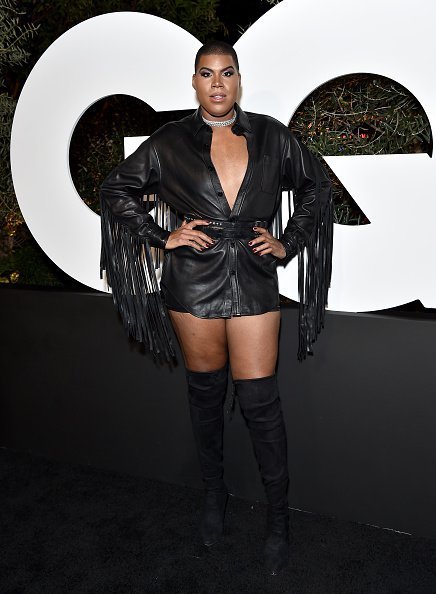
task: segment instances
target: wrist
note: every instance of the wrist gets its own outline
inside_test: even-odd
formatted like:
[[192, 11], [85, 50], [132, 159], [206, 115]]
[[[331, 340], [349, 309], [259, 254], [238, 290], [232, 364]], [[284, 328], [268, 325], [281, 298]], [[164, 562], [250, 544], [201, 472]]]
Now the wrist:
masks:
[[284, 266], [285, 265], [298, 254], [298, 239], [296, 235], [285, 234], [286, 236], [284, 235], [280, 238], [278, 240], [284, 248], [285, 252], [285, 256], [279, 259]]
[[163, 244], [162, 249], [166, 249], [167, 244], [169, 239], [171, 235], [171, 232], [166, 230], [164, 230], [164, 235], [162, 238]]

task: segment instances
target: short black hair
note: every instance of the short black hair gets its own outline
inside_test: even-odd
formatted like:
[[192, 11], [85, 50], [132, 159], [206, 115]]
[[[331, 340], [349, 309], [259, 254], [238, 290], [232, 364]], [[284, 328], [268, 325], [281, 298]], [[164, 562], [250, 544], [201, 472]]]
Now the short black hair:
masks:
[[237, 55], [233, 47], [229, 44], [225, 42], [221, 41], [210, 41], [201, 46], [196, 55], [194, 68], [196, 73], [199, 60], [204, 55], [211, 55], [215, 54], [224, 55], [230, 55], [233, 60], [237, 70], [239, 71], [239, 64]]

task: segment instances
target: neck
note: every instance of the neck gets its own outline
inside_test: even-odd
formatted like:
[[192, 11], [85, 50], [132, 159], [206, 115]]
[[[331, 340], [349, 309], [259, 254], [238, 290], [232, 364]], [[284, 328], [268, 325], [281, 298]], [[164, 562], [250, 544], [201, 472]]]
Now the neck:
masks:
[[[233, 109], [224, 116], [221, 116], [220, 119], [216, 118], [214, 119], [210, 119], [210, 115], [202, 115], [202, 118], [205, 124], [206, 124], [213, 128], [217, 128], [222, 127], [229, 126], [235, 122], [236, 116], [236, 110]], [[231, 114], [230, 116], [230, 112], [232, 112]]]
[[217, 116], [209, 112], [202, 106], [201, 107], [201, 114], [203, 118], [208, 120], [209, 121], [224, 121], [229, 119], [237, 112], [234, 104], [226, 113], [219, 116]]

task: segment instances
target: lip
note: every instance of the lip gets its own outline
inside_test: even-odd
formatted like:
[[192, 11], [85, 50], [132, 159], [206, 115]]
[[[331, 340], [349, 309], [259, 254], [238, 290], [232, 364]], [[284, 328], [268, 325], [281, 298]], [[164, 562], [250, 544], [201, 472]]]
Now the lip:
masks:
[[210, 100], [214, 102], [221, 102], [225, 100], [226, 99], [226, 95], [224, 94], [218, 94], [218, 93], [210, 96]]

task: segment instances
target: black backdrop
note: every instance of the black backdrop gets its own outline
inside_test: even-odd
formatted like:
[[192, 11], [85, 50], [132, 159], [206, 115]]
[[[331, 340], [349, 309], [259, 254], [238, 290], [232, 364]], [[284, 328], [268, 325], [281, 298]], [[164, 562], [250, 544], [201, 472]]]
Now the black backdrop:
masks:
[[[291, 483], [289, 498], [291, 507], [436, 538], [436, 490], [434, 425], [436, 417], [436, 381], [434, 349], [436, 334], [436, 318], [327, 312], [326, 327], [316, 345], [315, 356], [300, 364], [297, 360], [297, 309], [283, 306], [278, 375], [288, 434]], [[110, 296], [101, 294], [4, 288], [0, 292], [1, 355], [0, 446], [37, 453], [60, 460], [91, 465], [202, 488], [187, 407], [183, 363], [172, 370], [157, 366], [135, 343], [129, 342], [114, 310]], [[226, 479], [232, 493], [250, 500], [265, 500], [248, 434], [237, 406], [232, 422], [226, 421], [225, 436]]]

